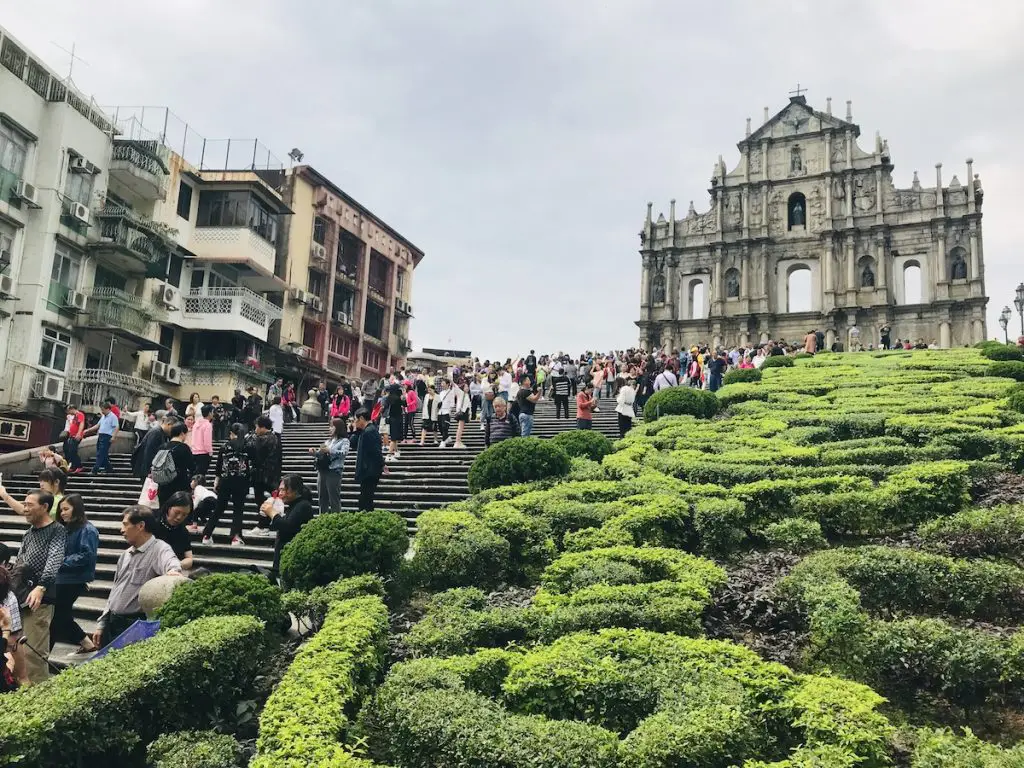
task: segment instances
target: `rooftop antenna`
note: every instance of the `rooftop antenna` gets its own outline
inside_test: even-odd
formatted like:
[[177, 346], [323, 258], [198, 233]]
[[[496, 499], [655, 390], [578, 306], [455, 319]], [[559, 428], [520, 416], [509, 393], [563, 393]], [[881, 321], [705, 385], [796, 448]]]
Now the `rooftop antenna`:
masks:
[[304, 156], [304, 153], [297, 148], [292, 148], [288, 155], [290, 163], [301, 163]]
[[65, 79], [66, 84], [73, 85], [72, 77], [73, 71], [76, 61], [88, 66], [88, 62], [76, 55], [76, 44], [72, 43], [70, 51], [52, 40], [50, 43], [69, 56], [69, 64], [68, 73]]

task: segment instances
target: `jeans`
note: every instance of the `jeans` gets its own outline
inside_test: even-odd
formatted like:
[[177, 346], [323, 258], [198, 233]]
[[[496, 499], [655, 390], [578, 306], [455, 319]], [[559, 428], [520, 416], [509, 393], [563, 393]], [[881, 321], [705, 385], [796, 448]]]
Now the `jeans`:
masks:
[[320, 514], [324, 514], [341, 511], [341, 498], [342, 472], [326, 470], [318, 472], [318, 501]]
[[482, 398], [480, 395], [473, 395], [471, 399], [471, 420], [476, 421], [478, 412], [481, 408], [481, 404]]
[[195, 506], [189, 523], [200, 524], [204, 524], [215, 513], [217, 504], [217, 499], [213, 497], [207, 497]]
[[584, 430], [592, 430], [592, 419], [587, 419], [577, 418], [577, 429]]
[[522, 438], [531, 436], [534, 419], [534, 415], [532, 414], [520, 413], [519, 418]]
[[374, 511], [374, 497], [380, 479], [379, 476], [362, 481], [359, 485], [360, 489], [358, 504], [358, 511]]
[[480, 408], [480, 414], [481, 420], [486, 420], [493, 417], [495, 412], [492, 401], [482, 397]]
[[55, 597], [53, 617], [50, 626], [49, 645], [51, 649], [56, 642], [64, 642], [76, 645], [80, 644], [86, 634], [73, 618], [73, 608], [75, 601], [86, 591], [86, 585], [82, 583], [66, 583], [58, 585]]
[[110, 471], [111, 468], [109, 458], [110, 447], [112, 439], [112, 435], [104, 434], [99, 434], [97, 438], [95, 463], [92, 472], [94, 474], [101, 471]]
[[79, 440], [69, 437], [64, 442], [64, 455], [68, 462], [72, 470], [79, 469], [83, 466], [79, 454]]
[[509, 391], [502, 391], [498, 392], [498, 397], [504, 398], [503, 399], [507, 402], [509, 402]]
[[624, 438], [626, 434], [633, 424], [633, 418], [623, 414], [619, 413], [617, 414], [618, 420], [618, 426], [620, 438]]
[[559, 414], [562, 413], [564, 408], [564, 418], [568, 420], [569, 416], [568, 404], [569, 396], [567, 395], [555, 395], [554, 400], [556, 412], [556, 419], [559, 418]]
[[416, 412], [407, 412], [404, 416], [405, 421], [404, 430], [404, 439], [411, 440], [415, 438], [415, 424]]
[[48, 660], [49, 652], [50, 628], [54, 613], [54, 606], [50, 604], [43, 604], [34, 610], [26, 608], [22, 609], [23, 636], [29, 648], [23, 649], [26, 673], [28, 680], [34, 685], [44, 682], [49, 676]]

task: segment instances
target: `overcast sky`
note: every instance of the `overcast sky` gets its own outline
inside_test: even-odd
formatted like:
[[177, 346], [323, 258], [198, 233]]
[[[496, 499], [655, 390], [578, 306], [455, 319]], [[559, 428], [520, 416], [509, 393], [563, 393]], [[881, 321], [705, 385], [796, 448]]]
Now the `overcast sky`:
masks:
[[866, 148], [878, 129], [891, 145], [897, 186], [907, 187], [916, 168], [924, 184], [934, 183], [934, 163], [966, 183], [964, 159], [972, 156], [985, 188], [984, 227], [990, 337], [1000, 333], [995, 319], [1024, 273], [1017, 236], [1024, 195], [1012, 182], [1024, 169], [1020, 95], [1024, 90], [1024, 2], [992, 0], [972, 5], [952, 0], [897, 0], [682, 3], [668, 0], [173, 0], [49, 0], [34, 2], [1, 1], [0, 22], [57, 70], [66, 70], [68, 56], [53, 44], [78, 47], [74, 81], [101, 104], [165, 104], [207, 137], [258, 137], [282, 159], [296, 145], [311, 164], [426, 251], [414, 280], [412, 339], [417, 346], [453, 346], [489, 357], [537, 351], [622, 347], [635, 343], [640, 288], [639, 233], [648, 199], [667, 214], [671, 197], [684, 215], [689, 199], [705, 210], [709, 178], [719, 153], [734, 167], [746, 116], [759, 126], [765, 105], [778, 112], [797, 82], [808, 88], [809, 104], [821, 110], [828, 95], [841, 115], [849, 98]]

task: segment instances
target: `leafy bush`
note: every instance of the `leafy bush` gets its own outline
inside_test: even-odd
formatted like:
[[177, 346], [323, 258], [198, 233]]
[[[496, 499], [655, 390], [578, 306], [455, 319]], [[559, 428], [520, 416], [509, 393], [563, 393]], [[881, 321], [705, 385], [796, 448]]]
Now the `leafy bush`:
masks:
[[746, 537], [746, 508], [743, 502], [737, 499], [712, 499], [698, 500], [694, 513], [694, 526], [699, 537], [702, 550], [715, 555], [727, 555], [741, 545]]
[[985, 345], [982, 349], [983, 356], [994, 361], [1017, 361], [1022, 360], [1022, 355], [1021, 351], [1016, 345], [1012, 345], [993, 342]]
[[261, 715], [256, 757], [250, 764], [252, 768], [303, 768], [307, 766], [328, 765], [340, 768], [372, 768], [367, 761], [351, 757], [340, 742], [350, 724], [349, 715], [354, 712], [382, 672], [387, 648], [388, 612], [382, 601], [375, 597], [362, 597], [336, 603], [331, 607], [321, 630], [299, 650], [292, 664], [268, 700]]
[[281, 631], [287, 628], [287, 617], [282, 607], [280, 589], [263, 576], [253, 573], [216, 573], [182, 583], [175, 588], [167, 602], [156, 612], [161, 624], [161, 631], [180, 626], [199, 618], [207, 616], [251, 615], [261, 620], [268, 630]]
[[336, 513], [321, 515], [308, 523], [284, 549], [281, 558], [282, 581], [292, 588], [306, 590], [329, 584], [341, 578], [369, 573], [388, 577], [397, 571], [408, 548], [408, 538], [405, 520], [390, 511]]
[[508, 572], [510, 565], [510, 543], [490, 529], [473, 514], [445, 509], [426, 511], [419, 516], [413, 563], [419, 583], [433, 591], [461, 586], [479, 585], [486, 587], [496, 587]]
[[1024, 386], [1013, 388], [1007, 398], [1007, 404], [1010, 409], [1018, 413], [1024, 413]]
[[604, 480], [608, 476], [605, 469], [600, 463], [586, 458], [575, 457], [570, 459], [571, 467], [570, 472], [565, 479], [568, 481]]
[[355, 598], [368, 596], [383, 597], [385, 593], [383, 582], [379, 576], [372, 574], [366, 574], [337, 581], [323, 587], [317, 587], [307, 592], [298, 590], [294, 590], [284, 593], [281, 600], [283, 609], [294, 615], [298, 624], [314, 632], [319, 631], [331, 606], [335, 603]]
[[147, 759], [152, 768], [236, 768], [241, 765], [241, 747], [234, 737], [212, 731], [183, 731], [162, 735], [147, 748]]
[[795, 366], [795, 360], [793, 356], [777, 355], [776, 355], [766, 357], [761, 366], [761, 370], [772, 368], [781, 367], [791, 368]]
[[185, 728], [204, 724], [224, 707], [234, 707], [262, 664], [263, 625], [251, 616], [201, 618], [86, 664], [74, 666], [42, 683], [4, 696], [0, 716], [0, 765], [55, 766], [122, 764], [126, 756], [170, 727]]
[[1019, 382], [1024, 380], [1024, 363], [1018, 359], [1014, 360], [995, 362], [988, 367], [987, 372], [987, 376], [1013, 379]]
[[708, 391], [686, 387], [677, 386], [655, 392], [647, 401], [644, 407], [643, 415], [646, 422], [653, 422], [664, 416], [675, 415], [690, 415], [700, 419], [709, 419], [717, 413], [719, 406], [718, 400], [714, 393]]
[[467, 480], [471, 493], [495, 487], [564, 476], [569, 473], [571, 466], [569, 457], [563, 449], [549, 440], [529, 437], [505, 440], [484, 450], [474, 460], [470, 468]]
[[764, 538], [771, 547], [781, 549], [798, 554], [804, 554], [826, 547], [827, 543], [823, 535], [821, 526], [817, 521], [800, 518], [788, 518], [769, 525], [764, 529]]
[[723, 384], [726, 385], [737, 383], [748, 383], [759, 382], [762, 378], [762, 374], [760, 370], [756, 368], [750, 368], [744, 369], [736, 368], [726, 372], [723, 378]]
[[972, 509], [947, 518], [934, 520], [921, 526], [918, 530], [927, 547], [958, 557], [985, 557], [1006, 558], [1017, 561], [1024, 561], [1024, 506], [1000, 506], [991, 508]]
[[487, 506], [481, 516], [482, 521], [489, 529], [503, 538], [509, 543], [509, 564], [504, 577], [515, 583], [528, 583], [536, 580], [542, 569], [554, 558], [555, 548], [548, 522], [541, 517], [536, 517], [525, 514], [510, 505], [498, 502]]
[[559, 446], [571, 458], [581, 457], [590, 459], [598, 462], [612, 452], [612, 441], [601, 433], [593, 430], [570, 430], [559, 433], [549, 441], [553, 444]]
[[913, 752], [911, 765], [915, 768], [1010, 768], [1024, 764], [1024, 744], [1007, 749], [983, 741], [967, 729], [961, 734], [954, 734], [950, 729], [923, 729], [917, 733], [917, 742]]

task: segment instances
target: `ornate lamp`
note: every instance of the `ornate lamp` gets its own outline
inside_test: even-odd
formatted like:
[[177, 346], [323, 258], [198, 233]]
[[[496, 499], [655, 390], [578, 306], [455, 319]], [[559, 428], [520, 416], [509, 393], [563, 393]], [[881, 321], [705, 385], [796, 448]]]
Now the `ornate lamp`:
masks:
[[1008, 306], [1004, 306], [998, 319], [999, 324], [1004, 333], [1004, 343], [1008, 344], [1008, 330], [1007, 330], [1009, 321], [1012, 315], [1012, 312]]
[[1016, 289], [1016, 295], [1014, 300], [1014, 304], [1021, 317], [1021, 334], [1024, 335], [1024, 283], [1020, 283]]

